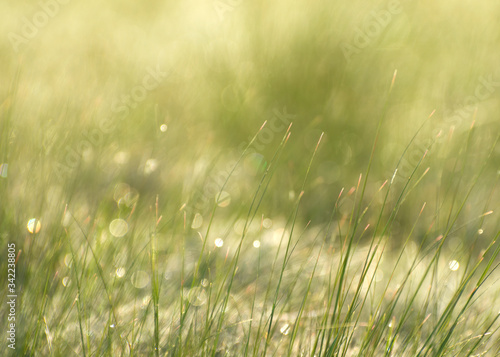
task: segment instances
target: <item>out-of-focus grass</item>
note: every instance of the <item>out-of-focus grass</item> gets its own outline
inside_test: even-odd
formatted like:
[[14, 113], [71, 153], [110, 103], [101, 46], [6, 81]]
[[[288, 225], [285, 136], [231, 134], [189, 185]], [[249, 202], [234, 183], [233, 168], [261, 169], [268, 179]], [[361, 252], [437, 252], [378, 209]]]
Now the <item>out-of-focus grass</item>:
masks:
[[[14, 241], [20, 253], [17, 269], [17, 353], [43, 355], [314, 355], [469, 355], [498, 353], [498, 324], [497, 221], [499, 146], [495, 144], [499, 132], [500, 86], [497, 4], [467, 1], [429, 2], [243, 2], [70, 2], [50, 8], [30, 2], [2, 3], [0, 50], [1, 71], [0, 100], [1, 139], [0, 222], [2, 247]], [[25, 227], [32, 217], [41, 221], [41, 232], [32, 235]], [[7, 330], [6, 309], [2, 302], [1, 331]], [[308, 166], [321, 134], [323, 138], [308, 172]], [[6, 286], [6, 264], [2, 258], [2, 286]], [[48, 12], [46, 25], [35, 24]]]

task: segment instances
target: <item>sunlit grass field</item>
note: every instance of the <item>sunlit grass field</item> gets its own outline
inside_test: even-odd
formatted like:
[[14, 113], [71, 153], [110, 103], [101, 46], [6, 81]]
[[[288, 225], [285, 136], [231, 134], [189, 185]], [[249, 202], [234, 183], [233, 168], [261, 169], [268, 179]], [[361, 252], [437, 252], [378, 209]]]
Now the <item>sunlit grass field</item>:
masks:
[[500, 237], [498, 181], [500, 177], [500, 46], [499, 3], [465, 1], [283, 1], [94, 1], [45, 0], [0, 3], [0, 252], [0, 307], [0, 356], [500, 356]]

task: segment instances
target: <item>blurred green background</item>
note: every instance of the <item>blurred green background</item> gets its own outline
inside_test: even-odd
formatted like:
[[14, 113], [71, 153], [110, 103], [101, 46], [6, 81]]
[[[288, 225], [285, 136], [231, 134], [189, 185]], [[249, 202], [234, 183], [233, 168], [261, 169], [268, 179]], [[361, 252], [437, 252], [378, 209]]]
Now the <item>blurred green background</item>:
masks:
[[[315, 192], [305, 201], [305, 219], [328, 216], [329, 199], [335, 198], [342, 187], [351, 188], [366, 168], [378, 120], [382, 116], [394, 70], [398, 71], [377, 149], [373, 173], [373, 193], [385, 179], [391, 179], [397, 160], [413, 135], [434, 109], [435, 113], [415, 140], [413, 157], [419, 157], [439, 130], [444, 131], [432, 157], [456, 157], [477, 108], [480, 147], [475, 148], [480, 158], [498, 131], [500, 73], [498, 69], [499, 48], [498, 4], [467, 1], [425, 2], [394, 1], [304, 2], [222, 1], [211, 2], [189, 1], [180, 3], [167, 1], [135, 2], [19, 2], [2, 4], [1, 40], [2, 162], [9, 163], [9, 189], [1, 192], [9, 202], [29, 201], [19, 206], [37, 209], [50, 187], [76, 187], [85, 200], [101, 200], [102, 194], [121, 181], [129, 183], [145, 196], [164, 192], [173, 208], [188, 202], [194, 207], [200, 196], [212, 196], [204, 186], [241, 155], [241, 146], [277, 111], [293, 114], [293, 129], [268, 204], [273, 214], [279, 214], [287, 199], [297, 194], [306, 166], [321, 132], [326, 132], [309, 185]], [[281, 127], [267, 136], [251, 160], [269, 161], [285, 130]], [[229, 190], [234, 202], [244, 199], [239, 188], [254, 181], [255, 169], [248, 168]], [[147, 90], [141, 85], [150, 71], [160, 73]], [[150, 174], [143, 173], [148, 160], [154, 167]], [[442, 179], [439, 166], [429, 173]], [[477, 88], [486, 81], [490, 85], [481, 89], [477, 99]], [[73, 189], [62, 188], [63, 194], [76, 194]], [[435, 178], [422, 183], [435, 186]], [[24, 196], [27, 188], [36, 194]]]

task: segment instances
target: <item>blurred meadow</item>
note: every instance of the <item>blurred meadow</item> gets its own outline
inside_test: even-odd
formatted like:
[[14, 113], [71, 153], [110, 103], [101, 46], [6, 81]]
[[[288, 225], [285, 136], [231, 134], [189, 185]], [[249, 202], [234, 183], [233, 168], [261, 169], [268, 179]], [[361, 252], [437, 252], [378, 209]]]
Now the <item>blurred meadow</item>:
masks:
[[[499, 211], [500, 135], [500, 3], [463, 0], [433, 1], [252, 1], [234, 0], [196, 1], [21, 1], [0, 3], [0, 248], [1, 356], [500, 356]], [[8, 275], [10, 245], [15, 244], [15, 279]], [[9, 295], [15, 295], [15, 320], [12, 314]], [[15, 339], [7, 332], [15, 321]]]

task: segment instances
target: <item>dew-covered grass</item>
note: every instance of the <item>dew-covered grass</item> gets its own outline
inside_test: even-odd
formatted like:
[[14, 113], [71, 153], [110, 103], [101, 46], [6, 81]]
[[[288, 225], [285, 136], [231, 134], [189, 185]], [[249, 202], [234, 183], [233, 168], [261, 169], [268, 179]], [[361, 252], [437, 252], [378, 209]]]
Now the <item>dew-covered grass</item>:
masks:
[[[61, 2], [22, 2], [1, 5], [0, 72], [0, 213], [1, 275], [0, 355], [31, 356], [500, 356], [500, 251], [498, 214], [500, 74], [498, 67], [498, 4], [466, 1], [439, 3], [398, 1], [382, 2], [245, 2], [241, 1]], [[9, 313], [8, 246], [15, 243], [15, 350], [8, 347]]]

